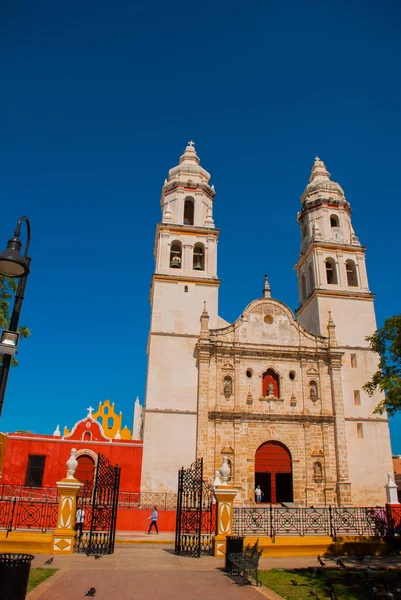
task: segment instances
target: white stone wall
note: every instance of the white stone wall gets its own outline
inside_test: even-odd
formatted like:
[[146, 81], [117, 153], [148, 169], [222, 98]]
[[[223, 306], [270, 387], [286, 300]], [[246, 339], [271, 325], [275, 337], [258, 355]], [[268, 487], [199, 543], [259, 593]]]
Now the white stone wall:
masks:
[[143, 457], [141, 491], [168, 492], [177, 492], [178, 470], [183, 466], [188, 467], [196, 458], [196, 415], [168, 412], [146, 412], [145, 417], [144, 440], [145, 439]]

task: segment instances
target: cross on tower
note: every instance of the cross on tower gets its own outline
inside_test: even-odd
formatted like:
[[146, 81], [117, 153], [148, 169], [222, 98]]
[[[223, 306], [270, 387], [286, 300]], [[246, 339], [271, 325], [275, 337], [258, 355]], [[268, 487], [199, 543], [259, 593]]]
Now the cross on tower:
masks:
[[193, 147], [194, 146], [194, 142], [192, 140], [188, 142], [188, 146]]
[[93, 409], [91, 406], [87, 408], [88, 412], [88, 416], [92, 417], [92, 413], [94, 409]]

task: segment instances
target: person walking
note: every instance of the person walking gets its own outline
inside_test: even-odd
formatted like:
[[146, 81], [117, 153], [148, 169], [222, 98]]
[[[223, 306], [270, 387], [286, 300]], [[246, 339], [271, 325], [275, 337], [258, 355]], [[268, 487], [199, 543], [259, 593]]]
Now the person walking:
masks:
[[259, 485], [258, 485], [255, 490], [255, 492], [256, 502], [259, 503], [262, 501], [263, 493]]
[[78, 505], [78, 508], [76, 512], [76, 517], [75, 530], [78, 534], [78, 538], [80, 539], [82, 537], [83, 529], [85, 518], [85, 512], [81, 505]]
[[157, 535], [159, 533], [158, 528], [157, 522], [158, 520], [158, 513], [157, 508], [155, 505], [151, 515], [148, 517], [148, 521], [150, 518], [151, 522], [147, 533], [150, 534], [152, 527], [155, 527]]

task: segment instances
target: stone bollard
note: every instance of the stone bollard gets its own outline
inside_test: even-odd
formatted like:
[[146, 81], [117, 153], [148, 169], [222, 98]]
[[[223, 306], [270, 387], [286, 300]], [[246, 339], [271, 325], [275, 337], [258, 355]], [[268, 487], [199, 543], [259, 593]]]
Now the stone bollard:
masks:
[[78, 463], [76, 459], [76, 449], [72, 448], [70, 457], [67, 462], [67, 477], [56, 484], [59, 491], [59, 505], [58, 510], [57, 525], [53, 534], [52, 547], [53, 554], [71, 554], [75, 551], [76, 537], [76, 531], [74, 531], [76, 510], [76, 501], [77, 495], [82, 485], [74, 476]]

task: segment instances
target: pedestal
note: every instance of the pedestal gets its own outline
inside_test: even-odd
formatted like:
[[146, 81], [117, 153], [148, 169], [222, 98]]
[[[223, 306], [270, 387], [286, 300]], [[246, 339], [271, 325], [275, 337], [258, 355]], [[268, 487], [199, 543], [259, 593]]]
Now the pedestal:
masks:
[[227, 486], [222, 485], [215, 488], [215, 495], [217, 502], [217, 534], [214, 538], [214, 545], [213, 549], [215, 557], [224, 557], [226, 553], [226, 536], [232, 534], [233, 508], [233, 502], [238, 490]]
[[75, 551], [76, 537], [76, 533], [74, 529], [75, 524], [76, 506], [76, 497], [82, 485], [79, 481], [73, 478], [67, 478], [57, 483], [57, 487], [59, 491], [59, 502], [57, 524], [56, 528], [53, 534], [52, 549], [54, 554], [71, 554]]

